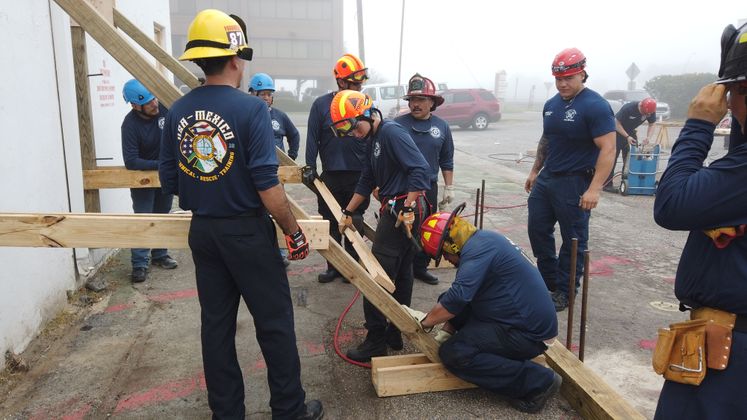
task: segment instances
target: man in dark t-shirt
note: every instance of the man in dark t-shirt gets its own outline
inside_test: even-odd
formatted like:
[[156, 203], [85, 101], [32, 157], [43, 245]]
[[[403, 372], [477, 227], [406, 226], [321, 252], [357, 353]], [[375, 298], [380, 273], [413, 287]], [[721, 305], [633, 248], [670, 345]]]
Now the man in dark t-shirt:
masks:
[[650, 98], [646, 98], [641, 101], [630, 102], [622, 106], [622, 107], [615, 116], [616, 144], [616, 152], [612, 169], [605, 183], [603, 190], [607, 192], [617, 192], [613, 185], [614, 170], [618, 156], [622, 153], [623, 164], [622, 169], [623, 178], [626, 176], [627, 157], [630, 150], [630, 145], [639, 145], [637, 138], [637, 128], [644, 122], [648, 122], [648, 127], [646, 137], [641, 143], [646, 146], [653, 134], [656, 120], [656, 103], [654, 99]]

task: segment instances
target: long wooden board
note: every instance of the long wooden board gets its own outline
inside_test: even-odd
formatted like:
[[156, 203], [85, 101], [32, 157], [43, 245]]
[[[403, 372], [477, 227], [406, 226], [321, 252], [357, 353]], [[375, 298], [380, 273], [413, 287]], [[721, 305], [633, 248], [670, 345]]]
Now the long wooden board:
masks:
[[377, 396], [382, 397], [405, 395], [427, 392], [433, 392], [474, 388], [478, 387], [451, 374], [441, 363], [431, 363], [424, 354], [404, 355], [372, 358], [371, 366], [372, 380]]
[[[128, 170], [122, 166], [110, 166], [104, 167], [100, 166], [95, 169], [83, 170], [84, 190], [91, 190], [121, 188], [149, 188], [160, 187], [160, 181], [158, 176], [158, 172], [154, 170], [150, 171]], [[278, 166], [278, 176], [281, 183], [301, 183], [301, 168], [294, 166]]]
[[[0, 213], [0, 246], [21, 247], [106, 248], [188, 248], [187, 238], [191, 216], [187, 214], [148, 214], [126, 215], [61, 213], [57, 214], [24, 214]], [[298, 224], [302, 227], [312, 249], [323, 250], [329, 246], [328, 222], [323, 220], [298, 220]], [[279, 231], [278, 242], [280, 246], [286, 247], [283, 234]]]

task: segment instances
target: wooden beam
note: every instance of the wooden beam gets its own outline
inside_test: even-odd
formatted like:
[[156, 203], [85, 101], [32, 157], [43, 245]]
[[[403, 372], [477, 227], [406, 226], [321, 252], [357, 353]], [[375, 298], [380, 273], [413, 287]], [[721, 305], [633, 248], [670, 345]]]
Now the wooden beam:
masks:
[[143, 32], [114, 7], [113, 12], [113, 21], [114, 25], [123, 31], [134, 41], [144, 49], [189, 87], [193, 89], [201, 85], [196, 76], [177, 60], [167, 52], [150, 37]]
[[[63, 213], [57, 214], [22, 214], [0, 213], [0, 246], [19, 247], [92, 248], [189, 248], [187, 239], [191, 218], [191, 214], [144, 214], [128, 215]], [[329, 245], [328, 222], [323, 220], [298, 220], [298, 224], [302, 227], [312, 249], [325, 250]], [[278, 242], [282, 247], [286, 246], [283, 234], [279, 230]]]
[[[75, 81], [76, 99], [78, 114], [78, 121], [82, 169], [85, 170], [96, 168], [96, 157], [92, 118], [88, 72], [86, 40], [84, 30], [79, 27], [71, 27], [71, 35], [73, 54], [73, 64]], [[100, 212], [100, 199], [98, 191], [84, 191], [84, 210], [89, 213]]]
[[590, 419], [646, 419], [638, 412], [622, 397], [585, 365], [571, 352], [556, 340], [555, 344], [550, 346], [545, 353], [545, 359], [549, 367], [563, 377], [563, 382], [561, 388], [561, 393], [575, 410], [580, 413], [583, 418]]
[[[107, 166], [83, 171], [84, 189], [91, 190], [117, 188], [149, 188], [160, 187], [160, 182], [157, 171], [150, 171], [128, 170], [122, 166]], [[281, 183], [301, 183], [301, 168], [294, 166], [280, 166], [278, 169], [278, 176]]]
[[371, 363], [372, 381], [378, 397], [386, 397], [427, 392], [433, 392], [476, 388], [477, 386], [467, 382], [453, 375], [440, 363], [431, 363], [424, 354], [405, 355], [384, 357], [373, 357]]
[[77, 0], [54, 0], [58, 5], [72, 18], [116, 60], [131, 74], [135, 77], [167, 107], [171, 107], [174, 101], [181, 97], [181, 92], [154, 67], [150, 65], [146, 57], [142, 55], [96, 10], [87, 1]]

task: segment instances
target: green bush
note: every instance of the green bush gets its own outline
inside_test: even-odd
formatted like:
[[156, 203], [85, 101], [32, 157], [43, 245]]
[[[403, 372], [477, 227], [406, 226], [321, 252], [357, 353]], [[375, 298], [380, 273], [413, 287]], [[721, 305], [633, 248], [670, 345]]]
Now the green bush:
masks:
[[671, 111], [671, 118], [676, 119], [685, 119], [690, 101], [702, 87], [713, 82], [717, 79], [717, 75], [713, 73], [689, 73], [691, 74], [673, 75], [662, 75], [654, 77], [646, 82], [644, 88], [660, 101], [668, 103]]

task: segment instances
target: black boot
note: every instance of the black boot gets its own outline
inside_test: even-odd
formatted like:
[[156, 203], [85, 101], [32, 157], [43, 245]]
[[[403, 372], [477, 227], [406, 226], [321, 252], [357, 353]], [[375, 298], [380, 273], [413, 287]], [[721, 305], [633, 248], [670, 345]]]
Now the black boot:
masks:
[[401, 333], [393, 324], [389, 324], [386, 331], [386, 344], [393, 350], [398, 351], [403, 349], [403, 342]]
[[358, 362], [370, 362], [371, 357], [386, 356], [387, 352], [385, 334], [384, 330], [379, 330], [373, 331], [374, 330], [368, 332], [365, 340], [359, 346], [354, 349], [350, 349], [347, 353], [347, 357]]
[[430, 273], [425, 269], [423, 270], [418, 270], [414, 272], [414, 277], [428, 284], [435, 285], [439, 283], [439, 282], [438, 278]]
[[321, 283], [328, 283], [333, 281], [337, 278], [342, 276], [341, 275], [335, 268], [331, 267], [329, 267], [325, 272], [318, 275], [318, 282]]
[[320, 400], [310, 400], [305, 403], [305, 408], [303, 413], [295, 418], [298, 420], [315, 420], [322, 419], [324, 415], [323, 405]]

